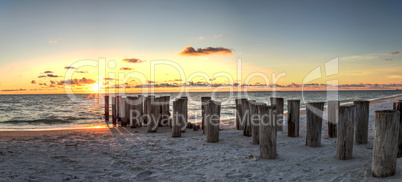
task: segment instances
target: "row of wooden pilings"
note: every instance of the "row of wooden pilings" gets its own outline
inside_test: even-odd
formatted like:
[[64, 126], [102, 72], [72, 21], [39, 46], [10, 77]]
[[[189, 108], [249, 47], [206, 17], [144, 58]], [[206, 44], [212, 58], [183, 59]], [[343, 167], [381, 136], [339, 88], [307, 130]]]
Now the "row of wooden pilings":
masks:
[[[112, 98], [112, 107], [113, 123], [120, 121], [123, 127], [129, 123], [131, 127], [138, 127], [145, 123], [149, 132], [156, 132], [158, 127], [169, 124], [172, 128], [172, 137], [180, 137], [182, 132], [185, 132], [188, 121], [188, 100], [185, 96], [177, 99], [173, 102], [173, 115], [170, 121], [169, 103], [170, 97], [157, 97], [151, 96], [145, 97], [141, 96], [123, 98], [119, 96]], [[243, 135], [252, 137], [251, 143], [260, 145], [260, 158], [274, 159], [278, 156], [276, 145], [277, 131], [284, 131], [284, 98], [270, 97], [271, 105], [241, 98], [235, 100], [236, 108], [236, 130], [243, 130]], [[353, 143], [360, 144], [367, 144], [368, 140], [369, 101], [358, 101], [353, 101], [353, 105], [340, 105], [339, 101], [328, 101], [327, 105], [328, 115], [328, 137], [337, 138], [336, 157], [341, 160], [351, 159], [353, 152]], [[402, 122], [400, 115], [402, 111], [402, 101], [394, 103], [394, 110], [375, 111], [375, 125], [372, 162], [372, 175], [378, 177], [395, 176], [397, 157], [402, 157]], [[219, 131], [221, 103], [211, 100], [211, 97], [201, 97], [202, 120], [201, 126], [207, 142], [219, 142]], [[307, 130], [306, 137], [306, 145], [310, 147], [321, 147], [321, 135], [325, 102], [311, 102], [306, 104], [306, 126]], [[300, 100], [287, 100], [288, 106], [287, 128], [289, 137], [299, 137], [300, 105]], [[108, 120], [108, 96], [106, 96], [105, 116]], [[126, 113], [135, 113], [131, 115]]]

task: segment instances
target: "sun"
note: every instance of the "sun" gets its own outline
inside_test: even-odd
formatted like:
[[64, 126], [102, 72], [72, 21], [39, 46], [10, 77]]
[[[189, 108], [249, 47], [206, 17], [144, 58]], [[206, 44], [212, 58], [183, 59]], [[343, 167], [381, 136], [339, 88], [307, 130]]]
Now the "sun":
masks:
[[102, 87], [101, 89], [102, 83], [99, 81], [95, 83], [91, 85], [90, 85], [88, 89], [92, 92], [98, 92], [102, 90]]

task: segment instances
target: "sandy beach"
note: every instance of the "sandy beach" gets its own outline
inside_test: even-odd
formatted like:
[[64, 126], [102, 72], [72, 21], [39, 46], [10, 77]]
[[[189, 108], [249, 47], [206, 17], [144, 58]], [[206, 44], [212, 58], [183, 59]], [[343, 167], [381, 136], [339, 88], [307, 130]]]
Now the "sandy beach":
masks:
[[306, 115], [301, 116], [300, 138], [287, 138], [287, 131], [278, 132], [277, 144], [278, 158], [274, 160], [260, 159], [259, 154], [259, 146], [251, 144], [251, 138], [243, 136], [242, 132], [233, 128], [233, 120], [224, 122], [218, 143], [207, 143], [201, 130], [195, 131], [189, 129], [179, 138], [171, 138], [170, 127], [159, 128], [157, 133], [146, 133], [146, 128], [133, 129], [128, 127], [68, 130], [40, 131], [0, 131], [0, 181], [166, 181], [308, 181], [385, 181], [399, 181], [402, 177], [402, 158], [398, 158], [396, 175], [388, 178], [382, 179], [372, 177], [371, 170], [374, 110], [392, 109], [392, 102], [402, 99], [402, 96], [373, 100], [370, 104], [369, 131], [369, 143], [364, 145], [354, 145], [353, 159], [343, 161], [335, 158], [336, 146], [336, 138], [326, 138], [327, 124], [323, 122], [322, 139], [322, 146], [317, 148], [310, 148], [305, 145], [306, 127]]

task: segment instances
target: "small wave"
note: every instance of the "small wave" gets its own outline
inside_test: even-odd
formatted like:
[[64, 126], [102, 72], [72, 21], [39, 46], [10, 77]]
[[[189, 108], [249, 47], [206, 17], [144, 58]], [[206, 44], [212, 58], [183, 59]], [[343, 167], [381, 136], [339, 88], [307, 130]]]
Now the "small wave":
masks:
[[22, 124], [38, 125], [41, 124], [53, 125], [60, 124], [66, 124], [74, 122], [71, 120], [53, 119], [37, 119], [35, 120], [10, 120], [1, 122], [1, 123], [6, 124], [17, 124], [15, 125]]

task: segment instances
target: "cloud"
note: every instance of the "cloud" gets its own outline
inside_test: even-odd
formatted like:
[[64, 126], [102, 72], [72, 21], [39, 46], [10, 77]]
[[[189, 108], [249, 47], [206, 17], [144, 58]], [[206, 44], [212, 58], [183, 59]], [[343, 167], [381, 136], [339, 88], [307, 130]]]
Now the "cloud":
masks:
[[150, 83], [155, 83], [155, 81], [153, 81], [147, 80], [147, 83], [152, 84]]
[[202, 36], [201, 36], [197, 39], [202, 40], [205, 38]]
[[45, 75], [41, 75], [39, 76], [37, 77], [39, 78], [48, 77]]
[[43, 73], [55, 73], [52, 71], [46, 71]]
[[51, 74], [47, 74], [47, 77], [62, 77], [60, 76]]
[[214, 38], [218, 38], [222, 37], [222, 34], [216, 35], [215, 33]]
[[384, 61], [392, 61], [394, 59], [386, 58], [388, 59], [384, 59]]
[[11, 91], [9, 92], [14, 91], [26, 91], [26, 89], [20, 89], [22, 88], [18, 89], [10, 89], [2, 90], [0, 91], [6, 92]]
[[65, 66], [64, 69], [79, 69], [74, 67], [69, 66]]
[[114, 80], [114, 78], [104, 78], [104, 80]]
[[36, 82], [37, 81], [33, 80], [32, 79], [31, 84], [36, 84]]
[[363, 56], [353, 56], [343, 57], [339, 58], [342, 60], [349, 61], [359, 61], [370, 60], [378, 58], [377, 56], [365, 55], [361, 55]]
[[391, 55], [395, 55], [401, 53], [399, 51], [395, 51], [390, 53]]
[[120, 70], [134, 70], [134, 68], [125, 67], [121, 67], [123, 68], [120, 68]]
[[213, 54], [226, 54], [233, 55], [232, 51], [229, 49], [221, 47], [215, 47], [199, 48], [196, 50], [192, 47], [191, 46], [187, 46], [186, 48], [179, 53], [179, 55], [186, 56], [199, 56]]
[[87, 73], [88, 73], [88, 71], [75, 71], [75, 73], [84, 73], [82, 74]]
[[83, 85], [92, 84], [96, 83], [96, 81], [91, 79], [88, 79], [84, 77], [81, 79], [71, 79], [64, 81], [66, 80], [61, 81], [56, 84], [61, 85], [65, 85], [63, 84], [70, 85], [79, 85], [77, 86]]
[[141, 63], [145, 61], [135, 58], [125, 58], [127, 59], [122, 59], [123, 62], [134, 63]]

